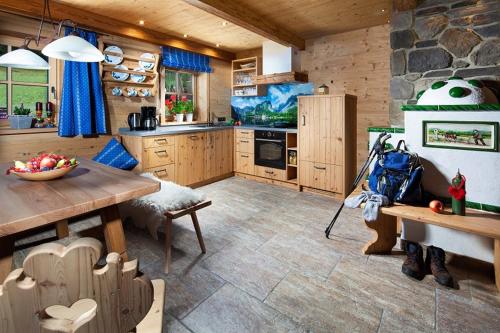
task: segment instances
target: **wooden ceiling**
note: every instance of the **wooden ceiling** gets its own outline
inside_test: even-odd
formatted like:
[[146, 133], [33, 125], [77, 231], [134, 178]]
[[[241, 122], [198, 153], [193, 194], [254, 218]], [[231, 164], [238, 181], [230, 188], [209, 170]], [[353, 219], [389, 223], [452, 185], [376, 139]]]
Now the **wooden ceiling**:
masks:
[[259, 14], [263, 20], [268, 20], [285, 29], [305, 39], [307, 39], [374, 26], [386, 24], [389, 19], [392, 6], [392, 0], [231, 0], [232, 3], [246, 8]]
[[260, 36], [239, 26], [229, 23], [225, 26], [221, 25], [225, 20], [192, 6], [181, 0], [150, 0], [144, 1], [136, 0], [58, 0], [58, 2], [113, 18], [114, 19], [139, 26], [139, 21], [144, 20], [144, 27], [180, 38], [184, 38], [184, 34], [188, 35], [187, 39], [215, 47], [217, 43], [221, 49], [233, 52], [251, 48], [259, 47], [266, 38]]
[[[190, 40], [213, 46], [219, 43], [221, 49], [233, 52], [260, 47], [265, 39], [260, 29], [251, 29], [248, 25], [242, 24], [241, 20], [231, 21], [225, 26], [221, 25], [227, 17], [222, 18], [199, 8], [188, 4], [189, 0], [150, 0], [146, 1], [136, 0], [56, 0], [62, 3], [132, 24], [138, 25], [140, 20], [144, 20], [146, 28], [181, 38], [186, 34]], [[259, 17], [262, 24], [270, 23], [278, 30], [284, 31], [303, 39], [306, 39], [373, 26], [385, 24], [389, 18], [392, 0], [231, 0], [218, 2], [235, 8], [252, 15]], [[244, 28], [231, 22], [239, 22]], [[258, 22], [253, 21], [254, 25], [258, 27]]]

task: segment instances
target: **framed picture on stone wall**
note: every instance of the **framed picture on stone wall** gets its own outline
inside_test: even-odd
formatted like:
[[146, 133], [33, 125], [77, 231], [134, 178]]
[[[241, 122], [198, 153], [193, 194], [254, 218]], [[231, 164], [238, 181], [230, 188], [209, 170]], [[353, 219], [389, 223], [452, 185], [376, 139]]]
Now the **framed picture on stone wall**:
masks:
[[484, 151], [498, 151], [498, 132], [499, 122], [465, 121], [429, 121], [423, 120], [423, 147], [469, 150]]

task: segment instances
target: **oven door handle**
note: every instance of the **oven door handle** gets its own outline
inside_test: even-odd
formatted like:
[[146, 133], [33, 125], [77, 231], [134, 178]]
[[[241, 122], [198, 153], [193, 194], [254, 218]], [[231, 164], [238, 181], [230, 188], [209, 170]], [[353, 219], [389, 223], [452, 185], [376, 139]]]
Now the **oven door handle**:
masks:
[[255, 141], [261, 141], [270, 142], [283, 143], [284, 145], [285, 141], [285, 140], [269, 139], [262, 139], [258, 138], [260, 139], [255, 139]]

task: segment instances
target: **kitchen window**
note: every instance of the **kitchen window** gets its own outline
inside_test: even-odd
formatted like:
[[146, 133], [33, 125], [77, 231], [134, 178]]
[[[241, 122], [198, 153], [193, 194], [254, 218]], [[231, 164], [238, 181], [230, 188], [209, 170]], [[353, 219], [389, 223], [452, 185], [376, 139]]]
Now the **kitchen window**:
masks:
[[[49, 99], [50, 87], [54, 86], [51, 81], [53, 81], [51, 70], [39, 70], [25, 69], [6, 67], [0, 67], [0, 110], [6, 110], [8, 114], [12, 114], [15, 108], [22, 105], [26, 108], [30, 109], [32, 115], [34, 115], [36, 102], [41, 102], [45, 104]], [[0, 56], [18, 48], [18, 47], [11, 44], [22, 45], [22, 40], [17, 41], [12, 38], [0, 38]], [[38, 51], [34, 52], [49, 62], [50, 68], [56, 68], [56, 61], [49, 59]]]
[[164, 68], [163, 76], [162, 77], [164, 82], [163, 84], [163, 103], [166, 99], [168, 100], [173, 95], [179, 100], [184, 96], [195, 103], [196, 99], [195, 92], [196, 80], [196, 76], [194, 73], [183, 71], [178, 71], [166, 68]]

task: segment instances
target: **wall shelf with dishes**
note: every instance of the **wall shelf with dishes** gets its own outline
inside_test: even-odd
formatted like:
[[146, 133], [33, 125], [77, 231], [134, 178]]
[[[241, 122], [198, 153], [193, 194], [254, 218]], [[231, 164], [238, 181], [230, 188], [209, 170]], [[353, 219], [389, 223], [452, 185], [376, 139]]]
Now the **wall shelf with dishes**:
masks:
[[110, 96], [119, 97], [142, 98], [155, 97], [158, 92], [159, 75], [157, 71], [160, 55], [130, 48], [126, 46], [119, 46], [114, 40], [106, 40], [104, 37], [100, 39], [99, 44], [101, 50], [105, 56], [105, 59], [100, 66], [102, 81], [104, 84], [106, 95]]
[[262, 61], [260, 57], [251, 57], [249, 58], [237, 59], [232, 61], [232, 96], [244, 97], [249, 96], [263, 96], [266, 92], [266, 86], [261, 85], [257, 85], [256, 80], [257, 80], [257, 76], [261, 74]]

